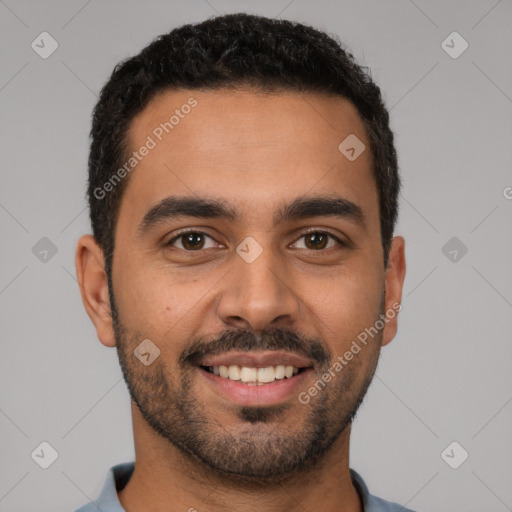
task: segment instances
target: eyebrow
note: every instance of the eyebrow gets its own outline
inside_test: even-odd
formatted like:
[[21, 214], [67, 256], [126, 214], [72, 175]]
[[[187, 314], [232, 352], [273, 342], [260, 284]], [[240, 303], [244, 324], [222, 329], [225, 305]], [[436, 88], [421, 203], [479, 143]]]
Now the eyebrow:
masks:
[[[147, 211], [137, 229], [138, 236], [142, 236], [153, 228], [170, 220], [185, 217], [192, 217], [206, 219], [220, 219], [232, 221], [237, 221], [241, 218], [239, 213], [232, 205], [221, 199], [205, 197], [169, 196], [158, 203]], [[336, 195], [326, 195], [328, 196], [299, 197], [292, 201], [281, 206], [273, 217], [274, 226], [286, 222], [320, 216], [336, 217], [341, 219], [350, 221], [364, 229], [366, 225], [366, 219], [361, 207], [349, 200]]]

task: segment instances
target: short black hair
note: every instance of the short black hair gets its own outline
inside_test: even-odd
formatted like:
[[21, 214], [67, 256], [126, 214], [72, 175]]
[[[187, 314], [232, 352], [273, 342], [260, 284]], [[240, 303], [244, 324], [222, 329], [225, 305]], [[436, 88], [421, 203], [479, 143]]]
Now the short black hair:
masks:
[[343, 97], [355, 106], [363, 122], [369, 140], [373, 163], [372, 169], [378, 192], [382, 243], [386, 267], [398, 211], [398, 198], [400, 183], [393, 134], [389, 126], [389, 115], [383, 103], [379, 87], [373, 82], [368, 69], [357, 64], [352, 54], [347, 51], [337, 37], [300, 23], [240, 13], [212, 17], [198, 24], [186, 24], [158, 37], [138, 54], [117, 64], [101, 92], [93, 113], [89, 162], [88, 198], [93, 235], [104, 255], [107, 276], [110, 284], [116, 225], [123, 192], [129, 177], [123, 178], [105, 193], [103, 187], [130, 157], [128, 153], [127, 132], [134, 117], [144, 109], [156, 94], [168, 89], [210, 90], [225, 87], [241, 88], [248, 87], [267, 92], [289, 91], [294, 92], [310, 92]]

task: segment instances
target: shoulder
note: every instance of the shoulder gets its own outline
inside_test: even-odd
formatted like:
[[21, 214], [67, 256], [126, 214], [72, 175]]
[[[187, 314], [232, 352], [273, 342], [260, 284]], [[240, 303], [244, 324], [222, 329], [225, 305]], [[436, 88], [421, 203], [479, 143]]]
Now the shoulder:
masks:
[[391, 502], [375, 496], [369, 494], [368, 501], [368, 508], [364, 512], [416, 512], [399, 504], [395, 502]]
[[134, 470], [134, 462], [128, 462], [115, 465], [108, 472], [101, 491], [97, 499], [79, 508], [74, 512], [98, 512], [99, 509], [102, 512], [125, 512], [119, 501], [117, 493], [120, 490], [127, 484]]
[[354, 470], [350, 468], [351, 479], [359, 494], [363, 503], [364, 512], [416, 512], [395, 502], [388, 501], [370, 494], [369, 490], [361, 475]]

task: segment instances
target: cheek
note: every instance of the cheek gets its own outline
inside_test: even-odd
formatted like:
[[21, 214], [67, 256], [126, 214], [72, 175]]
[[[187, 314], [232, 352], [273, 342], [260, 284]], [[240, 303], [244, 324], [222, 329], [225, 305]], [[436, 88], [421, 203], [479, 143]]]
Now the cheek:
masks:
[[171, 289], [168, 289], [165, 282], [146, 270], [143, 272], [138, 272], [133, 269], [127, 268], [122, 272], [119, 272], [116, 282], [116, 300], [121, 318], [126, 326], [140, 330], [146, 325], [158, 325], [163, 321], [169, 308], [173, 308], [173, 304], [168, 302], [172, 298]]
[[178, 276], [174, 276], [161, 269], [147, 269], [143, 272], [136, 273], [132, 271], [120, 276], [117, 282], [121, 284], [116, 289], [116, 299], [121, 320], [126, 328], [144, 333], [149, 339], [159, 340], [165, 344], [172, 339], [178, 340], [189, 335], [187, 328], [197, 315], [202, 305], [202, 298], [205, 293], [205, 287], [201, 285], [199, 279], [190, 279], [184, 280]]
[[323, 329], [326, 339], [331, 340], [330, 346], [335, 354], [344, 353], [362, 332], [374, 325], [379, 316], [383, 288], [380, 280], [370, 272], [364, 273], [347, 272], [347, 275], [339, 275], [330, 282], [327, 293], [322, 294], [315, 306], [317, 313], [323, 324]]

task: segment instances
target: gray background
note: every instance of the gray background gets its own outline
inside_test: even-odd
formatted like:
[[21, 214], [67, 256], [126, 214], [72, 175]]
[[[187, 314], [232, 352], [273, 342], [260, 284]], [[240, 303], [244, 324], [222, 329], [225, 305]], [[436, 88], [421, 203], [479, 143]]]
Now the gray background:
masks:
[[[69, 511], [97, 497], [109, 467], [134, 458], [129, 398], [114, 350], [101, 345], [82, 305], [75, 276], [74, 253], [78, 236], [90, 231], [85, 200], [86, 166], [91, 112], [101, 88], [117, 61], [136, 53], [158, 35], [186, 22], [197, 22], [218, 13], [244, 11], [305, 22], [340, 36], [361, 63], [370, 67], [390, 109], [404, 185], [397, 233], [406, 237], [407, 273], [397, 338], [383, 350], [375, 379], [354, 423], [350, 465], [363, 475], [372, 493], [422, 511], [512, 511], [512, 374], [510, 368], [512, 321], [511, 236], [512, 188], [512, 4], [511, 0], [451, 1], [265, 1], [259, 2], [211, 0], [181, 1], [28, 1], [0, 0], [2, 64], [0, 83], [2, 186], [0, 190], [0, 221], [4, 240], [0, 280], [2, 355], [0, 359], [0, 511]], [[51, 444], [60, 455], [48, 469], [42, 469], [30, 456], [43, 440]], [[452, 469], [440, 455], [451, 442], [457, 441], [470, 455], [458, 469]], [[50, 58], [42, 59], [30, 45], [45, 30], [60, 44]], [[450, 57], [440, 44], [455, 30], [470, 44], [457, 59]], [[44, 255], [37, 244], [44, 236], [52, 241], [58, 253]], [[453, 462], [461, 459], [459, 448], [449, 453]], [[458, 245], [442, 248], [454, 236]], [[469, 250], [462, 257], [461, 242]], [[457, 51], [460, 42], [449, 42]]]

